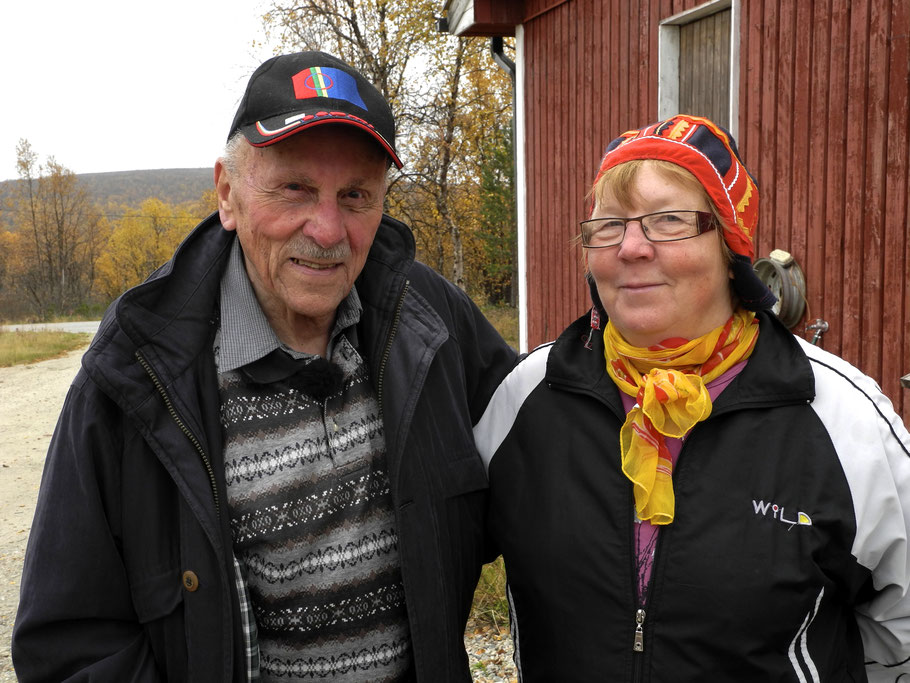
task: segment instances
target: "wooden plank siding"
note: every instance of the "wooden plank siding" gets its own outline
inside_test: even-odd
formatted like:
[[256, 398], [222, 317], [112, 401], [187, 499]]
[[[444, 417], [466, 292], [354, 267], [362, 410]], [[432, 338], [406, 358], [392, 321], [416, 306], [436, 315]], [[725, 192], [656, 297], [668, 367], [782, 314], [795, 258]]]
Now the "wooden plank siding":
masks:
[[[807, 284], [807, 313], [793, 330], [805, 337], [804, 325], [819, 317], [830, 323], [821, 345], [853, 363], [878, 380], [906, 422], [910, 416], [910, 390], [901, 389], [898, 377], [910, 372], [910, 239], [910, 4], [905, 0], [743, 0], [739, 7], [739, 93], [738, 143], [744, 160], [757, 179], [762, 199], [756, 252], [764, 257], [774, 248], [789, 250], [803, 269]], [[659, 22], [703, 4], [697, 0], [524, 0], [524, 33], [528, 248], [528, 346], [550, 340], [590, 305], [575, 237], [578, 221], [587, 216], [586, 194], [605, 145], [619, 132], [657, 120]]]
[[907, 421], [910, 406], [898, 378], [910, 370], [910, 328], [907, 321], [908, 260], [907, 256], [908, 98], [907, 3], [899, 0], [817, 0], [805, 3], [781, 0], [743, 3], [740, 128], [750, 130], [741, 146], [748, 165], [755, 168], [763, 196], [757, 252], [762, 256], [774, 248], [783, 248], [794, 254], [807, 276], [808, 319], [824, 318], [831, 326], [822, 343], [825, 348], [842, 356], [878, 380]]

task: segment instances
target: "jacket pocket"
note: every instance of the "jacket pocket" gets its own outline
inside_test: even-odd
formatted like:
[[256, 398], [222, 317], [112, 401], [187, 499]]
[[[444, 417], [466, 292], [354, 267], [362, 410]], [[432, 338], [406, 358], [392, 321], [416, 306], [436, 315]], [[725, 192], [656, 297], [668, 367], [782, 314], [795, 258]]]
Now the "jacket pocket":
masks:
[[183, 588], [180, 574], [170, 570], [132, 578], [131, 586], [132, 598], [139, 622], [145, 624], [166, 616], [174, 612], [183, 600]]
[[488, 488], [487, 474], [479, 454], [474, 448], [460, 454], [456, 459], [447, 462], [446, 473], [443, 494], [448, 498], [457, 496]]
[[131, 583], [132, 598], [138, 621], [142, 626], [157, 667], [164, 679], [172, 683], [185, 683], [188, 679], [188, 658], [184, 612], [184, 587], [181, 582], [181, 574], [171, 569], [155, 573], [149, 573], [134, 577]]

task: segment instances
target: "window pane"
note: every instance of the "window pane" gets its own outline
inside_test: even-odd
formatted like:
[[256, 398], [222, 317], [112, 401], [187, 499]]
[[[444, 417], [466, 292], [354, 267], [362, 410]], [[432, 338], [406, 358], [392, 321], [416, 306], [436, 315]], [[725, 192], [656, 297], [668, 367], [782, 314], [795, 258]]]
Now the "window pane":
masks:
[[730, 129], [729, 114], [730, 52], [731, 11], [727, 9], [679, 27], [679, 112], [706, 116], [725, 128]]

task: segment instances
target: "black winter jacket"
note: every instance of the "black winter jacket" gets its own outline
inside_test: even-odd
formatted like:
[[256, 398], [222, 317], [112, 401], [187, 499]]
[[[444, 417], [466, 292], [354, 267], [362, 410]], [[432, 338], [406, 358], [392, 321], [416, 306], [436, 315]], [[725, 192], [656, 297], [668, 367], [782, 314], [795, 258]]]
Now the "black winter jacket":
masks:
[[[111, 305], [70, 390], [51, 443], [26, 556], [12, 654], [20, 681], [180, 681], [221, 683], [244, 680], [244, 663], [223, 472], [218, 390], [212, 348], [217, 319], [220, 280], [234, 236], [222, 228], [215, 213], [194, 230], [165, 267]], [[407, 226], [385, 216], [357, 286], [364, 309], [358, 333], [382, 409], [416, 674], [419, 681], [470, 681], [462, 636], [483, 555], [486, 476], [470, 431], [499, 381], [514, 365], [515, 355], [462, 292], [413, 259], [414, 243]]]
[[[910, 436], [873, 381], [842, 360], [791, 335], [771, 314], [763, 313], [756, 348], [744, 369], [714, 401], [712, 414], [687, 435], [673, 473], [676, 520], [661, 529], [642, 626], [643, 651], [634, 651], [638, 612], [632, 534], [634, 513], [632, 486], [620, 470], [619, 431], [626, 417], [618, 390], [606, 372], [602, 334], [595, 334], [590, 350], [584, 342], [590, 330], [587, 316], [574, 323], [555, 343], [535, 350], [504, 380], [475, 431], [478, 447], [489, 466], [491, 509], [488, 522], [506, 562], [516, 654], [523, 681], [771, 682], [893, 681], [910, 670], [906, 661], [910, 654]], [[890, 666], [865, 666], [870, 659]]]

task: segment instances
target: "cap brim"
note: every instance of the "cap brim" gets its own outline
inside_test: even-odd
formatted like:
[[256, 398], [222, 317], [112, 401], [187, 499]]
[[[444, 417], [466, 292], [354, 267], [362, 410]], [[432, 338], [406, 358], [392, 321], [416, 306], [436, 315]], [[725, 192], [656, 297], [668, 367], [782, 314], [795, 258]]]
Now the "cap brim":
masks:
[[265, 147], [276, 143], [302, 131], [323, 124], [344, 124], [356, 127], [372, 136], [383, 148], [397, 168], [401, 169], [403, 165], [390, 143], [379, 133], [377, 129], [361, 118], [344, 112], [320, 110], [316, 112], [300, 112], [274, 117], [238, 128], [252, 146]]

